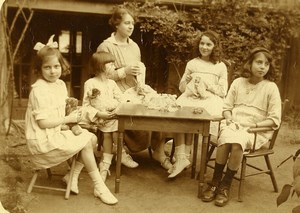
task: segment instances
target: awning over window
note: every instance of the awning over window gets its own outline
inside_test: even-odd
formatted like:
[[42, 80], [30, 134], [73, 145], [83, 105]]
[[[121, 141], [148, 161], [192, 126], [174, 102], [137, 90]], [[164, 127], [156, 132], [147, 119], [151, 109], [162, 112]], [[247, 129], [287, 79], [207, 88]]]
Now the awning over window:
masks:
[[113, 1], [113, 0], [108, 3], [103, 3], [104, 1], [98, 1], [94, 0], [89, 1], [85, 0], [29, 0], [25, 1], [9, 0], [4, 1], [6, 2], [8, 7], [14, 7], [19, 8], [20, 6], [26, 8], [30, 8], [36, 10], [46, 10], [66, 12], [90, 13], [95, 14], [111, 14], [112, 10], [115, 5], [120, 4], [120, 1]]

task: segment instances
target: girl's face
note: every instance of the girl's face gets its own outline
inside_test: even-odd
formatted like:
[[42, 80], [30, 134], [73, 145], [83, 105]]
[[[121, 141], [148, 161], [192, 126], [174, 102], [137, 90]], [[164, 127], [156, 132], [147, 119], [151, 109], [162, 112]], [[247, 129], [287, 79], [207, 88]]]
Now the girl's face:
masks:
[[257, 53], [257, 54], [252, 62], [251, 67], [252, 76], [261, 79], [265, 78], [264, 77], [267, 73], [269, 69], [270, 65], [270, 63], [266, 57], [263, 53]]
[[204, 35], [203, 35], [199, 43], [199, 51], [201, 54], [203, 58], [209, 58], [209, 56], [210, 56], [215, 45], [210, 39], [210, 38]]
[[120, 24], [116, 26], [117, 32], [117, 33], [123, 37], [128, 37], [132, 35], [134, 28], [134, 20], [132, 16], [128, 14], [124, 14], [122, 20]]
[[57, 79], [59, 79], [62, 73], [62, 69], [57, 56], [55, 55], [51, 55], [53, 56], [48, 56], [44, 59], [41, 67], [42, 75], [45, 80], [49, 82], [56, 82]]

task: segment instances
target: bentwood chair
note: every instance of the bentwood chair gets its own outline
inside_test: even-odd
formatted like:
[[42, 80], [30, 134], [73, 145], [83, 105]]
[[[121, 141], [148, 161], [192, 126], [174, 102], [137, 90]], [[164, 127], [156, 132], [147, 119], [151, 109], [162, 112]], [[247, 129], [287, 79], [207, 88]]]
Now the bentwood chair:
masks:
[[[280, 127], [275, 130], [269, 127], [259, 127], [257, 128], [253, 128], [249, 129], [249, 133], [254, 133], [255, 137], [255, 141], [252, 149], [244, 153], [243, 156], [240, 174], [235, 176], [234, 178], [239, 181], [238, 197], [238, 201], [243, 201], [243, 191], [245, 179], [246, 177], [253, 176], [261, 174], [266, 174], [270, 176], [273, 186], [275, 192], [278, 192], [278, 188], [273, 169], [270, 160], [269, 156], [275, 153], [274, 152], [273, 148], [275, 144]], [[265, 132], [268, 131], [273, 131], [273, 136], [269, 141], [268, 146], [257, 150], [254, 149], [256, 141], [256, 136], [258, 132]], [[210, 161], [215, 161], [215, 158], [211, 157], [214, 151], [217, 146], [217, 142], [210, 140], [210, 144], [207, 156], [207, 167], [214, 168], [214, 165], [210, 164]], [[265, 168], [258, 163], [253, 162], [249, 163], [248, 159], [258, 158], [263, 157], [266, 163]], [[282, 118], [284, 117], [288, 103], [287, 98], [282, 104]], [[246, 167], [250, 167], [255, 171], [246, 173]]]

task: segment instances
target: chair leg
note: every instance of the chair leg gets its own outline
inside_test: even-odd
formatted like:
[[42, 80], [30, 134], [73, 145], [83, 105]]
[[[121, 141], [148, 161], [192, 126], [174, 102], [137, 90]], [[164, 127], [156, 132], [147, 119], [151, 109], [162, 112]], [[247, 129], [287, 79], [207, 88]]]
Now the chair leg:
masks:
[[209, 162], [211, 159], [211, 157], [216, 147], [216, 146], [212, 144], [211, 143], [210, 147], [210, 149], [208, 145], [207, 156], [205, 167], [205, 174], [207, 170], [207, 166]]
[[275, 193], [276, 192], [278, 192], [278, 187], [275, 177], [272, 167], [270, 162], [269, 157], [270, 156], [266, 155], [264, 157], [268, 168], [269, 170], [269, 174], [271, 178]]
[[245, 181], [246, 167], [247, 160], [246, 157], [243, 157], [241, 170], [240, 179], [239, 187], [238, 192], [238, 201], [241, 202], [243, 201], [242, 197], [243, 193], [244, 181]]
[[72, 157], [72, 162], [70, 172], [69, 182], [68, 180], [66, 191], [65, 194], [65, 199], [69, 199], [70, 194], [71, 190], [71, 186], [73, 178], [74, 170], [75, 169], [76, 157], [78, 155], [76, 155]]
[[208, 151], [207, 154], [208, 152], [207, 157], [207, 164], [209, 160], [210, 160], [213, 153], [216, 147], [215, 145], [211, 145], [211, 147]]
[[149, 143], [148, 152], [151, 159], [153, 158], [152, 153], [151, 143], [152, 137], [152, 131], [149, 131], [148, 134], [148, 145]]
[[98, 129], [97, 130], [96, 134], [97, 136], [97, 140], [98, 146], [97, 147], [97, 151], [100, 151], [103, 144], [104, 136], [102, 131]]
[[[172, 163], [173, 159], [174, 156], [176, 143], [175, 142], [175, 138], [173, 138], [173, 139], [172, 148], [171, 146], [170, 160]], [[172, 139], [172, 138], [166, 138], [166, 141], [164, 142], [166, 142], [171, 139]]]
[[35, 172], [34, 170], [34, 173], [29, 185], [27, 191], [27, 193], [31, 193], [34, 185], [36, 181], [39, 171], [40, 170], [36, 170]]
[[53, 178], [52, 177], [51, 169], [49, 168], [46, 169], [48, 178], [49, 179]]
[[152, 149], [150, 145], [148, 148], [148, 152], [151, 159], [153, 158], [152, 153]]

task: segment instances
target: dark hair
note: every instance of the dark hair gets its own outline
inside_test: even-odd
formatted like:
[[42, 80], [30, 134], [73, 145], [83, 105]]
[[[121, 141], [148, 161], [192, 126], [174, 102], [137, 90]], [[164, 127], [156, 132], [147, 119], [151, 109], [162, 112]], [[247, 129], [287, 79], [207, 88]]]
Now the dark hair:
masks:
[[94, 53], [91, 58], [90, 64], [92, 69], [92, 73], [96, 75], [99, 73], [104, 72], [104, 68], [105, 64], [109, 63], [110, 62], [114, 62], [115, 60], [115, 56], [110, 53], [102, 51], [101, 51]]
[[70, 66], [68, 62], [57, 48], [53, 48], [46, 45], [47, 46], [45, 46], [37, 52], [36, 56], [34, 59], [33, 66], [33, 70], [36, 75], [40, 76], [42, 75], [41, 71], [42, 65], [45, 59], [46, 58], [50, 56], [57, 56], [59, 62], [62, 68], [62, 76], [64, 76], [70, 73]]
[[210, 56], [210, 61], [215, 64], [218, 62], [220, 62], [222, 59], [222, 50], [219, 38], [219, 35], [215, 32], [211, 30], [207, 30], [207, 31], [202, 32], [196, 40], [194, 52], [195, 52], [195, 57], [201, 56], [201, 54], [199, 50], [199, 45], [201, 40], [203, 36], [207, 36], [214, 44], [214, 49], [213, 47], [212, 52]]
[[267, 73], [264, 77], [266, 79], [275, 82], [279, 80], [279, 73], [275, 66], [275, 65], [271, 52], [267, 49], [263, 47], [256, 47], [251, 50], [249, 55], [246, 59], [246, 61], [243, 67], [243, 71], [241, 74], [241, 76], [248, 78], [249, 77], [252, 75], [251, 68], [253, 60], [256, 58], [259, 53], [260, 53], [264, 54], [268, 61], [269, 61], [270, 65], [269, 69]]
[[134, 20], [136, 23], [136, 19], [132, 12], [127, 9], [127, 8], [120, 6], [119, 6], [115, 8], [113, 13], [112, 14], [111, 18], [109, 20], [109, 25], [115, 30], [116, 30], [116, 26], [120, 24], [122, 21], [124, 15], [129, 14]]

